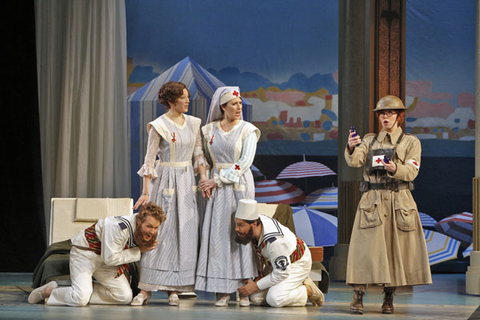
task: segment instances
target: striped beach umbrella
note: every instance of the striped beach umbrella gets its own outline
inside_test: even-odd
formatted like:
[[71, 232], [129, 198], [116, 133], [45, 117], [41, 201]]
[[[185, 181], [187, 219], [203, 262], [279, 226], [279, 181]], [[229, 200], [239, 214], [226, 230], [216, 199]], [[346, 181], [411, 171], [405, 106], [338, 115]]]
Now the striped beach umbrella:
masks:
[[424, 233], [429, 257], [429, 261], [430, 265], [438, 264], [439, 263], [457, 258], [458, 251], [460, 247], [461, 242], [438, 232], [433, 231], [424, 229]]
[[324, 210], [331, 209], [338, 209], [338, 187], [331, 187], [329, 188], [325, 188], [319, 189], [307, 195], [303, 203], [305, 205], [309, 208], [316, 209]]
[[473, 251], [473, 243], [471, 244], [464, 250], [463, 255], [464, 258], [470, 256], [472, 251]]
[[276, 178], [277, 179], [301, 178], [321, 176], [336, 175], [336, 173], [328, 167], [318, 162], [308, 161], [305, 160], [305, 154], [303, 157], [303, 161], [297, 162], [290, 165], [283, 169], [280, 173]]
[[285, 181], [269, 180], [262, 180], [264, 181], [255, 182], [255, 200], [261, 203], [265, 203], [276, 204], [281, 203], [288, 204], [299, 203], [304, 199], [305, 195], [302, 190], [290, 183]]
[[419, 212], [420, 219], [421, 221], [422, 227], [428, 227], [435, 228], [435, 225], [437, 222], [434, 218], [427, 214], [422, 212]]
[[260, 177], [264, 177], [265, 176], [256, 166], [252, 164], [250, 168], [252, 172], [254, 178]]
[[436, 230], [442, 233], [460, 241], [467, 243], [473, 243], [473, 217], [472, 213], [466, 212], [461, 213], [452, 215], [445, 218], [439, 221], [435, 226]]
[[338, 221], [337, 217], [324, 212], [308, 208], [305, 206], [298, 206], [296, 207], [292, 207], [296, 235], [304, 241], [309, 246], [334, 246], [337, 242], [337, 237]]
[[[226, 85], [214, 76], [192, 59], [190, 57], [186, 57], [170, 68], [128, 96], [127, 99], [128, 118], [130, 135], [131, 175], [131, 195], [136, 200], [141, 192], [141, 183], [142, 179], [136, 173], [143, 163], [145, 155], [148, 136], [146, 128], [147, 124], [166, 112], [165, 108], [158, 100], [158, 92], [161, 86], [167, 82], [172, 81], [176, 81], [184, 83], [189, 91], [190, 95], [190, 102], [189, 109], [187, 113], [196, 117], [202, 119], [202, 125], [205, 123], [213, 94], [217, 88]], [[246, 100], [242, 98], [242, 103], [243, 107], [242, 111], [244, 120], [251, 121], [252, 117], [252, 105]]]

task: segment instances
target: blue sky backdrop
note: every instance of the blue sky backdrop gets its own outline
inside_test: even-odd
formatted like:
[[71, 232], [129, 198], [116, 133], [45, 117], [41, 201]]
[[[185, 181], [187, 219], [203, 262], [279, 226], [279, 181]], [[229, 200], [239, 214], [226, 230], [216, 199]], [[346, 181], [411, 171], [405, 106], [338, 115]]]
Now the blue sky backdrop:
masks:
[[226, 67], [236, 67], [241, 73], [252, 72], [264, 77], [274, 83], [284, 83], [295, 73], [301, 73], [309, 77], [315, 74], [331, 74], [338, 70], [338, 5], [336, 1], [316, 0], [283, 1], [273, 0], [244, 0], [240, 2], [211, 0], [194, 1], [188, 0], [165, 1], [149, 0], [126, 0], [128, 49], [128, 57], [133, 58], [134, 64], [152, 66], [154, 72], [162, 72], [188, 55], [205, 68], [219, 71]]

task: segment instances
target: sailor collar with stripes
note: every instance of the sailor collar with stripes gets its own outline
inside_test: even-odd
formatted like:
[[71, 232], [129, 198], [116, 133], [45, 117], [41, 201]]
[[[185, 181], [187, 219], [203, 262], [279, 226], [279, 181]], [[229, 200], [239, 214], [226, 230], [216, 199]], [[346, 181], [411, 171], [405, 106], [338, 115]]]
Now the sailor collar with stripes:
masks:
[[262, 247], [263, 244], [268, 241], [272, 242], [273, 241], [278, 237], [284, 237], [284, 234], [280, 226], [280, 223], [276, 220], [267, 216], [261, 215], [259, 216], [261, 220], [263, 228], [262, 232], [263, 232], [262, 236], [259, 240], [258, 245], [258, 247]]
[[[121, 230], [127, 230], [129, 237], [127, 243], [128, 247], [130, 248], [135, 247], [137, 246], [134, 241], [134, 230], [135, 232], [137, 214], [131, 216], [115, 216], [115, 220], [116, 218], [118, 220], [118, 224]], [[132, 221], [129, 220], [134, 220]]]

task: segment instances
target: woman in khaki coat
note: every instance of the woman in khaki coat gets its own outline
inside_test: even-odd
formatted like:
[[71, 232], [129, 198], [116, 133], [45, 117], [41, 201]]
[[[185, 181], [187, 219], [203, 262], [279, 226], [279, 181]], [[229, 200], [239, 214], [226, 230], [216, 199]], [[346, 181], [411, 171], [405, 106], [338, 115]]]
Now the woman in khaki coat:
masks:
[[400, 99], [394, 96], [386, 96], [379, 100], [374, 111], [383, 127], [379, 134], [368, 133], [362, 141], [355, 131], [350, 131], [348, 142], [344, 155], [347, 164], [351, 167], [363, 167], [363, 181], [361, 185], [362, 196], [358, 206], [352, 232], [348, 255], [346, 283], [354, 287], [354, 295], [350, 309], [351, 313], [363, 314], [363, 297], [369, 284], [379, 284], [384, 286], [384, 302], [382, 306], [382, 313], [394, 313], [393, 295], [397, 286], [432, 284], [427, 248], [417, 208], [410, 190], [413, 190], [413, 181], [419, 173], [421, 155], [421, 145], [419, 140], [413, 135], [403, 133], [401, 126], [404, 122], [406, 109]]

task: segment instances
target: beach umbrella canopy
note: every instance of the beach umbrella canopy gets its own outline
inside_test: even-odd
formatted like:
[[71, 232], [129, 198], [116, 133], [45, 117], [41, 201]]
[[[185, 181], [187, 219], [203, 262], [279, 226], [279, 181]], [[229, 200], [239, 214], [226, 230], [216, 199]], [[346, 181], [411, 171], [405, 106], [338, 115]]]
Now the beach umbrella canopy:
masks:
[[437, 222], [434, 218], [427, 214], [422, 212], [419, 212], [420, 219], [421, 221], [422, 227], [430, 227], [435, 228], [435, 225]]
[[435, 226], [436, 230], [442, 233], [460, 241], [468, 243], [473, 243], [473, 217], [472, 213], [466, 212], [461, 213], [452, 215], [445, 218], [439, 221]]
[[473, 243], [471, 244], [467, 247], [463, 253], [463, 256], [464, 258], [470, 256], [472, 251], [473, 251]]
[[259, 177], [263, 177], [265, 176], [256, 166], [252, 164], [250, 168], [254, 177], [254, 178]]
[[277, 203], [291, 204], [300, 202], [304, 199], [305, 195], [302, 190], [290, 183], [285, 181], [269, 180], [262, 180], [264, 181], [255, 182], [255, 200], [262, 203], [279, 204]]
[[294, 163], [284, 168], [276, 178], [277, 179], [300, 178], [312, 177], [321, 176], [336, 175], [336, 173], [325, 165], [318, 162], [306, 161], [304, 156], [302, 161]]
[[324, 212], [308, 208], [305, 206], [298, 206], [293, 208], [292, 206], [295, 229], [297, 236], [303, 240], [308, 246], [334, 246], [337, 242], [338, 219], [334, 216]]
[[305, 205], [309, 208], [314, 209], [326, 210], [329, 209], [338, 209], [338, 187], [331, 187], [329, 188], [325, 188], [319, 189], [307, 195], [303, 203]]
[[[141, 192], [141, 179], [136, 173], [140, 168], [144, 160], [148, 135], [146, 128], [147, 124], [166, 112], [165, 108], [158, 100], [158, 92], [161, 86], [170, 81], [176, 81], [184, 83], [190, 93], [190, 102], [189, 109], [187, 113], [196, 117], [202, 119], [202, 125], [205, 123], [213, 94], [218, 87], [226, 85], [188, 56], [164, 72], [128, 96], [127, 101], [128, 119], [130, 126], [131, 186], [132, 198], [137, 199]], [[246, 100], [242, 98], [242, 103], [243, 107], [242, 111], [244, 120], [251, 121], [252, 117], [252, 105]]]
[[457, 258], [458, 251], [460, 247], [461, 242], [452, 238], [441, 233], [430, 230], [423, 229], [424, 233], [429, 257], [429, 261], [430, 265], [438, 264], [439, 263]]

